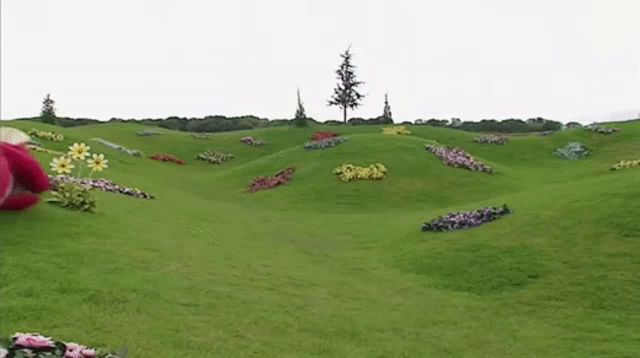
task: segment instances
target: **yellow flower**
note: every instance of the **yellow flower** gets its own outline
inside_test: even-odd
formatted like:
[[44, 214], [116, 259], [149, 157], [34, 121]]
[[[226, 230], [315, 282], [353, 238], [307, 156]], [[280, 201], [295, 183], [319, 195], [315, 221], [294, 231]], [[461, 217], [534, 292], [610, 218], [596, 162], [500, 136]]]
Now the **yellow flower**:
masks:
[[107, 168], [108, 168], [108, 160], [106, 159], [105, 158], [103, 154], [93, 154], [91, 159], [87, 159], [88, 167], [90, 168], [95, 172], [100, 172]]
[[73, 159], [78, 160], [85, 160], [86, 157], [88, 157], [90, 153], [89, 154], [90, 147], [88, 146], [84, 143], [74, 143], [73, 145], [69, 147], [69, 151], [68, 153]]
[[63, 156], [58, 158], [54, 158], [50, 164], [52, 170], [56, 172], [58, 173], [56, 174], [70, 174], [72, 169], [75, 167], [72, 163], [71, 159], [67, 157]]

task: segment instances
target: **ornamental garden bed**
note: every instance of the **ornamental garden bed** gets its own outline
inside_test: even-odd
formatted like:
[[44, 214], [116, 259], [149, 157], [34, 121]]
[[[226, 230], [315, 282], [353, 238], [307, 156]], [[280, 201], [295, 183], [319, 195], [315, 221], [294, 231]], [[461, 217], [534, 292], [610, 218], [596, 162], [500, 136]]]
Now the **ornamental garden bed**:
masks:
[[486, 207], [474, 211], [454, 212], [439, 217], [422, 225], [422, 231], [427, 231], [442, 232], [466, 229], [479, 226], [486, 223], [496, 220], [513, 212], [506, 204], [501, 207]]
[[263, 140], [257, 139], [251, 136], [245, 136], [240, 139], [242, 143], [252, 146], [260, 146], [265, 144], [265, 142]]
[[76, 343], [59, 341], [36, 333], [16, 333], [8, 340], [0, 340], [0, 358], [125, 358], [124, 353], [115, 353], [104, 350], [89, 347]]
[[249, 186], [247, 190], [249, 192], [253, 192], [275, 188], [276, 187], [285, 184], [291, 180], [293, 175], [295, 171], [295, 167], [288, 167], [284, 169], [269, 177], [266, 176], [256, 177]]
[[603, 134], [611, 134], [619, 131], [620, 130], [616, 128], [612, 128], [601, 126], [597, 124], [593, 124], [586, 126], [585, 129], [592, 132]]
[[383, 128], [383, 133], [385, 134], [400, 135], [411, 135], [411, 132], [404, 126], [393, 126], [391, 127], [387, 127]]
[[339, 179], [345, 182], [348, 182], [356, 180], [379, 180], [384, 179], [388, 170], [384, 165], [380, 163], [376, 163], [371, 165], [367, 167], [356, 166], [351, 164], [344, 164], [334, 169], [333, 172], [334, 174], [338, 175]]
[[638, 160], [622, 160], [613, 165], [610, 169], [611, 170], [618, 170], [632, 168], [640, 168], [640, 159], [636, 159]]
[[196, 139], [207, 140], [211, 139], [213, 136], [213, 134], [209, 133], [192, 133], [191, 136]]
[[319, 140], [311, 141], [304, 144], [304, 149], [312, 150], [319, 149], [325, 149], [334, 147], [347, 141], [349, 139], [346, 137], [340, 136], [338, 137], [331, 137]]
[[554, 151], [554, 155], [560, 158], [568, 160], [578, 160], [586, 157], [590, 155], [591, 151], [585, 146], [579, 142], [569, 142], [565, 147], [559, 148]]
[[55, 190], [62, 184], [74, 184], [84, 188], [98, 190], [111, 193], [115, 193], [130, 196], [137, 199], [154, 199], [154, 196], [135, 188], [130, 188], [119, 185], [107, 179], [80, 178], [67, 175], [61, 175], [51, 176], [50, 174], [49, 178], [50, 184], [53, 190]]
[[456, 168], [462, 168], [474, 171], [488, 173], [492, 173], [492, 169], [487, 165], [482, 162], [477, 160], [467, 152], [455, 147], [448, 147], [431, 144], [426, 144], [426, 150], [441, 159], [442, 162], [447, 165]]
[[118, 144], [105, 140], [101, 138], [93, 138], [92, 140], [112, 149], [122, 152], [129, 155], [138, 157], [142, 157], [144, 154], [142, 151], [134, 149], [130, 149]]
[[316, 131], [311, 137], [311, 141], [318, 141], [339, 136], [339, 134], [335, 132], [329, 131]]
[[234, 158], [234, 155], [229, 153], [225, 153], [214, 151], [209, 150], [204, 152], [200, 153], [195, 158], [199, 160], [205, 161], [211, 164], [221, 164]]
[[182, 160], [171, 154], [156, 153], [151, 156], [150, 155], [150, 159], [158, 161], [175, 163], [176, 164], [181, 165], [185, 165], [186, 161]]
[[58, 142], [62, 142], [64, 139], [64, 135], [54, 132], [50, 132], [40, 131], [36, 129], [33, 128], [28, 131], [28, 135], [34, 137], [51, 141]]
[[137, 136], [141, 136], [145, 137], [146, 136], [150, 136], [161, 135], [161, 133], [156, 131], [150, 130], [142, 130], [142, 131], [135, 132]]
[[474, 138], [474, 142], [481, 144], [492, 144], [503, 145], [507, 143], [508, 143], [508, 137], [501, 135], [482, 135]]

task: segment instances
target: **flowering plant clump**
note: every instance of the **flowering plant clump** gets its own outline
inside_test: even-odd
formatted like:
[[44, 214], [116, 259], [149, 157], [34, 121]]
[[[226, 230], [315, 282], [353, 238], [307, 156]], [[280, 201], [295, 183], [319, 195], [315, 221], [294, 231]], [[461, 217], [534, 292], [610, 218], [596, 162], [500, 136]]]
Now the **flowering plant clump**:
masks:
[[185, 161], [180, 159], [175, 156], [168, 154], [156, 153], [150, 157], [150, 159], [159, 161], [168, 162], [172, 162], [179, 165], [185, 165], [186, 163]]
[[26, 144], [26, 148], [33, 152], [37, 152], [55, 155], [61, 156], [65, 153], [61, 153], [63, 152], [48, 149], [36, 144]]
[[29, 136], [35, 137], [43, 139], [50, 140], [48, 141], [60, 142], [64, 140], [64, 136], [61, 134], [53, 132], [49, 132], [41, 131], [33, 128], [28, 131]]
[[234, 155], [229, 153], [225, 153], [212, 151], [204, 151], [206, 152], [199, 153], [196, 157], [196, 159], [206, 161], [212, 164], [221, 164], [226, 161], [233, 159]]
[[440, 232], [458, 230], [479, 226], [485, 223], [493, 221], [513, 212], [506, 204], [501, 207], [487, 207], [473, 211], [461, 212], [455, 212], [447, 214], [429, 222], [424, 223], [422, 226], [422, 231], [433, 231]]
[[638, 160], [624, 160], [620, 161], [610, 168], [610, 170], [617, 170], [631, 168], [635, 168], [640, 167], [640, 159], [636, 159]]
[[404, 126], [393, 126], [391, 127], [387, 127], [383, 128], [383, 133], [385, 134], [404, 135], [411, 135], [411, 132]]
[[196, 139], [203, 139], [208, 140], [212, 138], [214, 136], [210, 133], [192, 133], [191, 136]]
[[37, 333], [15, 333], [4, 345], [0, 343], [0, 358], [98, 358], [121, 358], [122, 356], [102, 350], [92, 348], [75, 343], [58, 341], [54, 341], [52, 338], [43, 336]]
[[335, 137], [338, 137], [339, 135], [338, 133], [329, 131], [317, 131], [312, 135], [311, 140], [312, 141], [317, 141]]
[[367, 167], [363, 167], [357, 166], [350, 164], [344, 164], [334, 169], [333, 172], [334, 174], [338, 175], [341, 180], [346, 182], [363, 179], [366, 180], [368, 179], [373, 180], [380, 180], [385, 177], [388, 170], [384, 165], [380, 163], [376, 163], [371, 165]]
[[[50, 164], [51, 170], [59, 175], [70, 175], [75, 168], [77, 168], [77, 174], [79, 177], [85, 164], [90, 170], [90, 176], [103, 171], [108, 168], [108, 161], [103, 154], [90, 154], [91, 148], [84, 143], [75, 143], [68, 147], [69, 151], [64, 155], [53, 159]], [[73, 210], [92, 212], [96, 206], [95, 200], [91, 195], [88, 188], [71, 181], [52, 186], [52, 198], [46, 200], [50, 203]]]
[[111, 193], [116, 193], [133, 197], [139, 199], [154, 199], [153, 195], [144, 192], [136, 188], [130, 188], [119, 185], [107, 179], [102, 178], [98, 179], [86, 178], [81, 178], [65, 175], [61, 175], [51, 176], [50, 174], [49, 179], [51, 186], [54, 190], [62, 184], [73, 184], [88, 189], [93, 189]]
[[108, 141], [101, 138], [93, 138], [92, 140], [110, 148], [116, 150], [123, 152], [129, 155], [139, 157], [143, 156], [144, 152], [134, 149], [129, 149], [125, 147]]
[[136, 135], [141, 136], [148, 136], [161, 135], [161, 133], [156, 131], [150, 130], [144, 130], [136, 132]]
[[240, 139], [242, 143], [252, 146], [260, 146], [266, 143], [263, 140], [257, 139], [251, 136], [245, 136]]
[[304, 149], [324, 149], [334, 147], [347, 141], [348, 137], [341, 136], [337, 137], [332, 137], [319, 140], [311, 141], [304, 144]]
[[482, 144], [495, 144], [502, 145], [507, 143], [508, 141], [508, 137], [500, 135], [482, 135], [474, 138], [474, 142]]
[[426, 150], [435, 155], [442, 160], [443, 163], [449, 166], [457, 168], [464, 168], [473, 171], [492, 173], [492, 169], [482, 162], [475, 159], [468, 153], [456, 147], [447, 147], [428, 144], [426, 146]]
[[290, 181], [295, 171], [295, 167], [288, 167], [280, 171], [270, 177], [261, 176], [254, 179], [247, 190], [250, 192], [254, 192], [274, 188], [281, 185], [285, 184]]
[[563, 159], [572, 160], [577, 160], [585, 157], [591, 154], [590, 150], [582, 144], [578, 142], [569, 142], [565, 147], [556, 149], [553, 154]]
[[611, 134], [620, 130], [613, 128], [605, 127], [594, 123], [585, 127], [586, 130], [602, 134]]

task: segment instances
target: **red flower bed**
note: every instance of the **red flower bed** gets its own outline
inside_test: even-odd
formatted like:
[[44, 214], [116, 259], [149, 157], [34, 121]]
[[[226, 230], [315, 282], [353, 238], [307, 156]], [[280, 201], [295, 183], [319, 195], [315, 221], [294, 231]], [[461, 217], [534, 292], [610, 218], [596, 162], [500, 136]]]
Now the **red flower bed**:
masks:
[[312, 141], [318, 141], [322, 140], [339, 136], [339, 134], [335, 132], [327, 131], [318, 131], [313, 134], [311, 138]]
[[250, 192], [254, 192], [262, 190], [270, 189], [284, 184], [291, 180], [292, 176], [295, 171], [295, 167], [289, 167], [285, 169], [280, 171], [271, 177], [256, 177], [250, 185], [247, 190]]
[[150, 159], [160, 161], [168, 162], [172, 162], [181, 165], [185, 165], [186, 163], [185, 161], [178, 158], [172, 155], [166, 154], [156, 153], [150, 157]]

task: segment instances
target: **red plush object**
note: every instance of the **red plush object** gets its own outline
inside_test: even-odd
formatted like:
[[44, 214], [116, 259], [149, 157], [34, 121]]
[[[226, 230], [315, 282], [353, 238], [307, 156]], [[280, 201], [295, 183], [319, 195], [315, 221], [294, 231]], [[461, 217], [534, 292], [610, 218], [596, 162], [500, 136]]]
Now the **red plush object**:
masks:
[[36, 159], [31, 156], [27, 149], [21, 146], [4, 143], [0, 143], [0, 210], [8, 210], [15, 211], [28, 209], [39, 202], [39, 193], [49, 190], [49, 181], [48, 177]]

